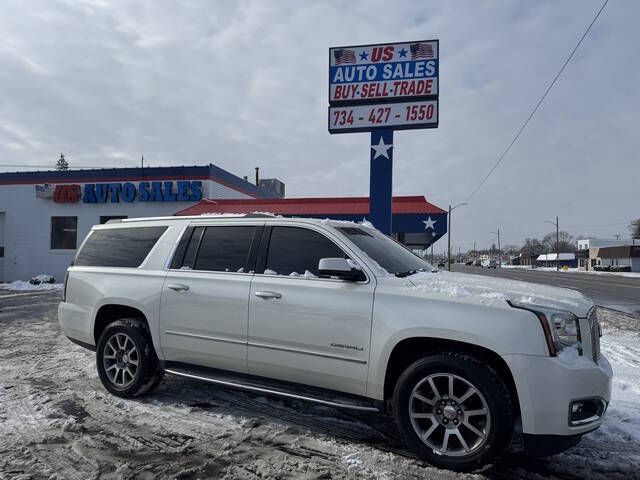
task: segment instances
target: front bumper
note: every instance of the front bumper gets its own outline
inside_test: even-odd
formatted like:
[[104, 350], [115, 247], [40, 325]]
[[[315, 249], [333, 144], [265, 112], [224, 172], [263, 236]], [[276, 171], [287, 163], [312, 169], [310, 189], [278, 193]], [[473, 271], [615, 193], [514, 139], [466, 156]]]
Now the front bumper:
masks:
[[589, 422], [574, 426], [570, 426], [569, 415], [570, 405], [573, 400], [592, 398], [602, 399], [608, 406], [611, 396], [612, 369], [606, 358], [602, 354], [597, 363], [585, 356], [569, 361], [562, 361], [557, 357], [550, 357], [510, 354], [503, 357], [512, 372], [518, 394], [522, 421], [523, 433], [533, 435], [578, 436], [598, 428], [603, 421], [604, 415]]

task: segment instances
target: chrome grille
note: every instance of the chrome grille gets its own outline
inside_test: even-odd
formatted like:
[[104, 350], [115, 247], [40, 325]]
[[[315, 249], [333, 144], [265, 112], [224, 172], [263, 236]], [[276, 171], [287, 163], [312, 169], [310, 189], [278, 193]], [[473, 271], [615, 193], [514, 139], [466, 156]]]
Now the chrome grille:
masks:
[[594, 308], [589, 312], [588, 319], [590, 333], [591, 347], [594, 361], [597, 362], [600, 357], [600, 343], [601, 329], [597, 314], [596, 308]]

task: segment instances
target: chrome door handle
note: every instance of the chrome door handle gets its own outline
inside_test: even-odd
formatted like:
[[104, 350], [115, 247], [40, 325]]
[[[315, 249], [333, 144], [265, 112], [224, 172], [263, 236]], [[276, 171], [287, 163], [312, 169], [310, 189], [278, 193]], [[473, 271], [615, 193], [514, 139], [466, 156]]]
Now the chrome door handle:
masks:
[[167, 288], [171, 289], [175, 291], [185, 291], [189, 290], [190, 287], [188, 285], [182, 284], [169, 284], [168, 283]]
[[265, 291], [255, 291], [254, 295], [261, 298], [268, 299], [272, 298], [277, 299], [281, 298], [281, 294], [277, 292]]

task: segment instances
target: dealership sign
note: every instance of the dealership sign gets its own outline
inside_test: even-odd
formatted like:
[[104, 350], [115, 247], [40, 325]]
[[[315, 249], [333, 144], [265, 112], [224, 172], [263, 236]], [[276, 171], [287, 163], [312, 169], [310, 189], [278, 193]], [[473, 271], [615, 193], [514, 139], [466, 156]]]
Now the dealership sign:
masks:
[[409, 129], [438, 127], [439, 63], [439, 40], [425, 41], [329, 48], [329, 132], [336, 133], [366, 131], [377, 128]]
[[438, 102], [434, 100], [427, 101], [394, 103], [371, 105], [358, 105], [342, 107], [330, 107], [329, 128], [334, 133], [361, 131], [367, 131], [373, 128], [381, 126], [394, 128], [398, 127], [405, 128], [425, 128], [425, 126], [437, 126], [438, 120]]
[[393, 135], [394, 130], [437, 128], [439, 121], [439, 40], [425, 40], [411, 42], [335, 47], [329, 49], [329, 88], [328, 129], [331, 134], [362, 132], [371, 132], [370, 155], [370, 184], [369, 219], [378, 229], [389, 235], [392, 231], [392, 193]]
[[48, 184], [35, 186], [36, 196], [40, 198], [52, 198], [55, 203], [76, 203], [80, 201], [91, 204], [104, 203], [116, 203], [123, 202], [130, 203], [135, 201], [144, 202], [175, 202], [184, 201], [195, 202], [202, 199], [202, 181], [145, 181], [135, 184], [131, 182], [104, 183], [77, 185], [79, 184], [58, 184], [54, 186]]

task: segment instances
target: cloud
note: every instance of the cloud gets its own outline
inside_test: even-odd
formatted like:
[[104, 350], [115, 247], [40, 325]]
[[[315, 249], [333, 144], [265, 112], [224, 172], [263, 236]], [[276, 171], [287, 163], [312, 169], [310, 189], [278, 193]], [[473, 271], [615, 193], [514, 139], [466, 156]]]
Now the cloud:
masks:
[[[260, 166], [264, 176], [283, 178], [290, 196], [368, 195], [368, 134], [329, 135], [327, 131], [327, 62], [329, 46], [430, 38], [441, 39], [441, 82], [440, 129], [395, 133], [394, 194], [423, 194], [442, 207], [463, 201], [505, 148], [600, 6], [600, 1], [508, 3], [500, 2], [332, 2], [258, 1], [177, 2], [165, 1], [110, 2], [76, 1], [8, 1], [0, 5], [0, 109], [0, 163], [54, 165], [61, 150], [73, 164], [105, 167], [137, 165], [141, 154], [151, 166], [214, 163], [241, 176]], [[637, 217], [638, 139], [635, 122], [640, 104], [637, 25], [640, 4], [612, 1], [530, 126], [504, 162], [468, 205], [455, 212], [453, 246], [489, 245], [494, 228], [500, 227], [508, 244], [547, 229], [543, 221], [558, 214], [565, 225], [609, 224]], [[573, 232], [609, 236], [627, 231], [596, 227]]]

